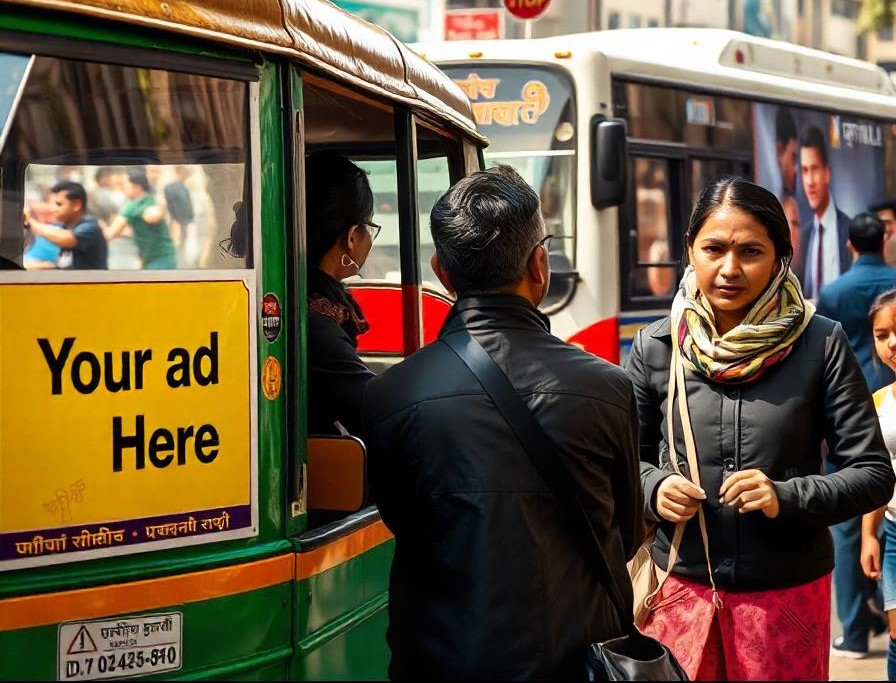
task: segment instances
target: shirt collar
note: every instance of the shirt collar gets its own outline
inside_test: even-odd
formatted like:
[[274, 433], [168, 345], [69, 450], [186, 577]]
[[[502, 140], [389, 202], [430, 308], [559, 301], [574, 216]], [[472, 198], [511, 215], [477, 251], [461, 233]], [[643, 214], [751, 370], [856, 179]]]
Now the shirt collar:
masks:
[[[828, 230], [832, 229], [836, 231], [837, 227], [837, 210], [832, 196], [830, 197], [828, 205], [820, 221], [825, 229], [825, 234], [829, 234]], [[816, 214], [815, 215], [814, 222], [815, 227], [818, 228], [819, 220]]]
[[886, 265], [882, 257], [876, 254], [860, 254], [854, 262], [852, 266], [865, 265]]

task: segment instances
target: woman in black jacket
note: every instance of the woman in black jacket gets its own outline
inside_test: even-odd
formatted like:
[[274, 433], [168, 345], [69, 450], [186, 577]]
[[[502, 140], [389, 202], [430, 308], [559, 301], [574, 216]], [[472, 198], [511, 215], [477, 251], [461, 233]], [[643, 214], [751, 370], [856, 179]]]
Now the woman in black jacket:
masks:
[[363, 389], [373, 375], [357, 354], [357, 337], [369, 328], [360, 308], [341, 281], [359, 273], [367, 258], [379, 228], [373, 221], [373, 197], [366, 173], [345, 157], [329, 152], [315, 152], [306, 159], [306, 200], [308, 272], [308, 351], [309, 401], [308, 428], [310, 434], [339, 434], [339, 424], [350, 433], [361, 437]]
[[[677, 561], [652, 604], [644, 630], [669, 645], [692, 679], [827, 680], [833, 548], [827, 527], [883, 505], [892, 493], [894, 478], [863, 375], [839, 324], [816, 315], [790, 268], [792, 253], [787, 220], [777, 199], [762, 187], [735, 177], [709, 185], [696, 204], [687, 234], [688, 262], [670, 317], [640, 330], [626, 365], [638, 396], [643, 487], [647, 518], [659, 523], [651, 552], [659, 567], [666, 569], [675, 528], [698, 515], [698, 523], [685, 524]], [[686, 426], [692, 429], [697, 472], [687, 466]], [[673, 358], [683, 369], [675, 390], [684, 401], [668, 392]], [[822, 446], [838, 472], [822, 476]], [[709, 544], [704, 548], [703, 524]]]

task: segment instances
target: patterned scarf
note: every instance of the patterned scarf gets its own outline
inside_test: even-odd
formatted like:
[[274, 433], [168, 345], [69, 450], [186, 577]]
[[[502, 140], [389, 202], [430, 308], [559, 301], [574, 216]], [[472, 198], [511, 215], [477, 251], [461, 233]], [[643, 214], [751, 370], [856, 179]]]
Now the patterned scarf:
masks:
[[697, 288], [696, 274], [692, 266], [687, 267], [671, 309], [672, 329], [676, 336], [685, 366], [714, 382], [732, 384], [749, 382], [761, 375], [766, 369], [787, 357], [792, 350], [792, 346], [808, 325], [815, 311], [814, 304], [803, 299], [800, 283], [787, 264], [782, 266], [739, 325], [721, 336], [717, 334], [713, 313], [706, 299]]

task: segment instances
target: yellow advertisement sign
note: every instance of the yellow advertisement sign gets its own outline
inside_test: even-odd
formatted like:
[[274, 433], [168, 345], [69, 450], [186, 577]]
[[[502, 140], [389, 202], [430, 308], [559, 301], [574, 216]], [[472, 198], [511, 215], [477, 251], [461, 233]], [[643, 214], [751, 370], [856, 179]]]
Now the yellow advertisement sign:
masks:
[[251, 332], [250, 292], [243, 281], [46, 284], [0, 286], [0, 568], [10, 568], [248, 536], [255, 534]]

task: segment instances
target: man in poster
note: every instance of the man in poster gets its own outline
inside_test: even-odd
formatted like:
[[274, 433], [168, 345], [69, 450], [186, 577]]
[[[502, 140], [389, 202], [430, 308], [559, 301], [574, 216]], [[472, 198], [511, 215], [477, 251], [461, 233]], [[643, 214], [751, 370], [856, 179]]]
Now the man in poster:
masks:
[[850, 218], [836, 207], [830, 192], [831, 175], [827, 146], [823, 132], [818, 126], [810, 125], [804, 129], [800, 142], [800, 166], [803, 189], [813, 213], [810, 221], [805, 222], [801, 228], [801, 246], [803, 270], [799, 275], [806, 295], [816, 300], [821, 288], [832, 282], [851, 266], [852, 258], [847, 246]]

